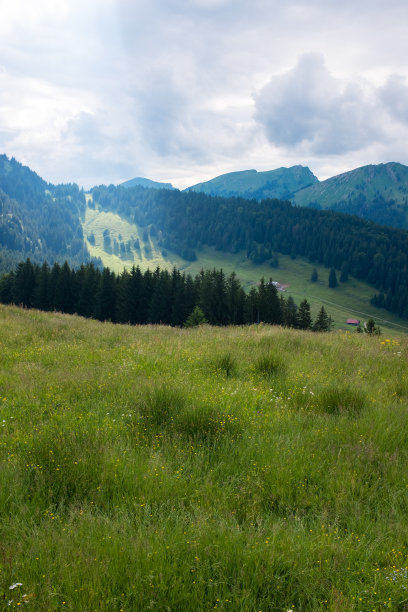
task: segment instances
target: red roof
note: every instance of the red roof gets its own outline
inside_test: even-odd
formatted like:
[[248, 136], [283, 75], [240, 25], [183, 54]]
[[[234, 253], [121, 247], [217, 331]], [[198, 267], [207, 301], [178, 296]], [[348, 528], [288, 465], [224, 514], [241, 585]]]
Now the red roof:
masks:
[[360, 320], [354, 319], [347, 319], [347, 324], [352, 325], [358, 325], [360, 324]]

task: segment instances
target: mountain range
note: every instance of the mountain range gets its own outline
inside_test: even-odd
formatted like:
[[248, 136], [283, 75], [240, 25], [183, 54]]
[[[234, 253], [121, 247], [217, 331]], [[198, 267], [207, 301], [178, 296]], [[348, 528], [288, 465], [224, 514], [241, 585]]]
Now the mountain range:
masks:
[[330, 209], [367, 218], [379, 223], [396, 227], [408, 228], [408, 167], [399, 163], [391, 162], [385, 164], [369, 165], [320, 181], [307, 167], [297, 166], [264, 172], [250, 170], [225, 174], [186, 189], [205, 193], [213, 196], [254, 198], [260, 200], [271, 198], [286, 199], [299, 206], [306, 206], [319, 209]]
[[[313, 173], [309, 168], [299, 165], [288, 168], [283, 167], [268, 171], [259, 172], [253, 169], [227, 173], [206, 181], [188, 187], [183, 191], [194, 191], [213, 196], [246, 198], [261, 201], [267, 199], [276, 199], [288, 200], [298, 206], [305, 206], [318, 209], [329, 209], [355, 215], [394, 227], [408, 228], [408, 166], [395, 162], [364, 166], [321, 181]], [[127, 188], [137, 186], [160, 189], [174, 189], [170, 183], [163, 183], [144, 178], [134, 178], [119, 185]]]

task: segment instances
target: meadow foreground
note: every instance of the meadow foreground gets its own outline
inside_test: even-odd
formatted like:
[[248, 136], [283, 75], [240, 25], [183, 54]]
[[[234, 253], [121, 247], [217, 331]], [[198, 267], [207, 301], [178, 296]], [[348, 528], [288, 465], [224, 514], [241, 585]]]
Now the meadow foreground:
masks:
[[207, 610], [256, 611], [353, 611], [408, 610], [408, 374], [408, 338], [369, 337], [353, 333], [313, 334], [263, 325], [246, 327], [177, 329], [168, 327], [112, 325], [70, 316], [0, 306], [0, 609], [73, 612], [154, 610], [189, 611]]

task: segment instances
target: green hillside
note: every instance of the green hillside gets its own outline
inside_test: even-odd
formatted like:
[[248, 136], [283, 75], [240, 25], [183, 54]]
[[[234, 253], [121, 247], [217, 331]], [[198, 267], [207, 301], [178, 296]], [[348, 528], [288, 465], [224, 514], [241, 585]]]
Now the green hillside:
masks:
[[315, 334], [260, 325], [247, 327], [178, 329], [170, 327], [113, 325], [72, 316], [0, 306], [1, 369], [0, 410], [0, 601], [2, 610], [130, 612], [144, 610], [340, 611], [405, 610], [408, 552], [406, 539], [408, 452], [407, 373], [408, 339], [373, 337], [345, 333]]
[[[313, 317], [323, 303], [335, 321], [335, 328], [349, 329], [346, 323], [348, 318], [357, 318], [364, 321], [372, 316], [387, 333], [408, 332], [408, 322], [381, 308], [375, 307], [369, 302], [375, 291], [370, 285], [350, 277], [348, 283], [340, 283], [336, 289], [329, 289], [328, 282], [329, 270], [323, 266], [311, 263], [304, 258], [298, 257], [293, 260], [288, 256], [280, 255], [278, 268], [271, 267], [268, 261], [262, 264], [254, 264], [243, 252], [235, 253], [223, 253], [211, 247], [204, 247], [196, 252], [197, 260], [190, 263], [176, 254], [161, 248], [157, 245], [157, 237], [151, 237], [148, 231], [148, 240], [143, 240], [146, 229], [126, 221], [118, 215], [88, 207], [84, 218], [83, 227], [85, 236], [95, 235], [95, 244], [86, 243], [92, 256], [100, 258], [105, 266], [118, 273], [135, 265], [143, 271], [149, 268], [153, 270], [158, 266], [163, 269], [171, 270], [174, 266], [193, 275], [199, 273], [201, 269], [221, 268], [228, 274], [235, 272], [247, 291], [263, 277], [267, 279], [272, 278], [283, 285], [288, 285], [285, 295], [290, 294], [298, 305], [306, 297], [311, 304]], [[123, 257], [113, 252], [104, 250], [103, 232], [109, 228], [112, 241], [116, 240], [118, 245], [131, 242], [130, 252]], [[313, 284], [310, 280], [314, 267], [318, 270], [319, 281]], [[134, 244], [138, 239], [140, 248], [135, 249]]]
[[81, 223], [81, 218], [86, 207], [84, 193], [76, 184], [58, 185], [48, 184], [34, 172], [14, 159], [9, 159], [4, 155], [0, 155], [0, 273], [9, 271], [17, 262], [29, 257], [36, 261], [62, 261], [67, 260], [76, 265], [90, 261], [90, 256], [85, 244]]
[[253, 170], [249, 170], [238, 172], [227, 173], [203, 183], [197, 184], [188, 188], [186, 191], [190, 190], [204, 193], [215, 196], [230, 197], [236, 196], [246, 198], [264, 199], [268, 198], [289, 199], [296, 191], [316, 182], [317, 178], [313, 174], [308, 168], [299, 165], [289, 168], [280, 168], [275, 170], [260, 172]]
[[331, 209], [371, 219], [377, 222], [398, 227], [408, 227], [408, 167], [398, 163], [389, 163], [385, 164], [370, 165], [350, 171], [317, 183], [299, 191], [291, 199], [297, 205]]

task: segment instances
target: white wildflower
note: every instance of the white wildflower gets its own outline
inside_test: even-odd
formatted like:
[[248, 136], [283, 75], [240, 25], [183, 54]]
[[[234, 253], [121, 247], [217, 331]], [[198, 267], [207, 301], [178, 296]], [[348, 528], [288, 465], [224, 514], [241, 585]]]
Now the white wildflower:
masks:
[[19, 586], [22, 586], [22, 584], [23, 583], [17, 582], [13, 584], [9, 587], [9, 590], [12, 590]]

